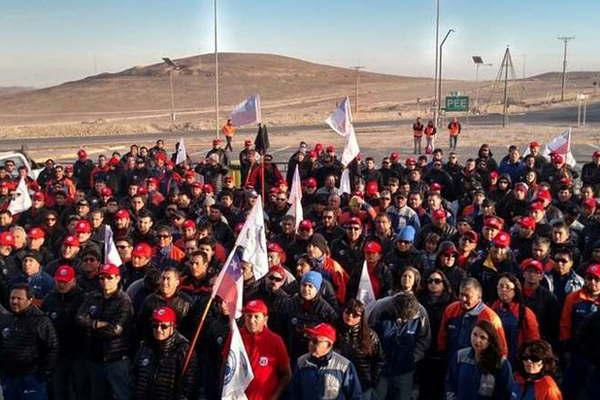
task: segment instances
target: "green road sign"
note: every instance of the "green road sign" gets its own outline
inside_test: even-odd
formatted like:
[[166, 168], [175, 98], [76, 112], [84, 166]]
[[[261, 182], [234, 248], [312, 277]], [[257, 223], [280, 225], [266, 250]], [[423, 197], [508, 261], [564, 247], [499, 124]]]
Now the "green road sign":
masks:
[[445, 97], [445, 111], [450, 112], [469, 111], [469, 96], [453, 96], [451, 97]]

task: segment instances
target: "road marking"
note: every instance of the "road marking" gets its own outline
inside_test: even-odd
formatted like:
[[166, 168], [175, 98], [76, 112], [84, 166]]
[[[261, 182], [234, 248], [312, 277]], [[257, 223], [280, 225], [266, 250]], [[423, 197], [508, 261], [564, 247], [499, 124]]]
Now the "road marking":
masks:
[[283, 147], [279, 149], [275, 150], [269, 153], [271, 153], [272, 154], [284, 151], [290, 148], [292, 146], [287, 146]]

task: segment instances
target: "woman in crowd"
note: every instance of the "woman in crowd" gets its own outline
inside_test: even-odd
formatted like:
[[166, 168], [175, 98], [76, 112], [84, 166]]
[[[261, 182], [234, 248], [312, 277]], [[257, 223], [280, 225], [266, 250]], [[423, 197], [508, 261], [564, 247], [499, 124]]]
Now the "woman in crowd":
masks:
[[524, 343], [520, 348], [518, 356], [518, 360], [515, 366], [515, 384], [513, 390], [511, 399], [518, 400], [562, 400], [562, 395], [553, 377], [556, 372], [557, 366], [557, 359], [553, 353], [551, 345], [547, 342], [543, 340], [537, 340]]
[[449, 361], [446, 383], [446, 399], [467, 400], [481, 400], [485, 399], [502, 400], [507, 400], [511, 398], [511, 391], [514, 383], [511, 366], [508, 360], [501, 355], [500, 340], [493, 325], [489, 321], [479, 320], [471, 332], [471, 346], [460, 350]]
[[354, 299], [350, 299], [343, 309], [342, 317], [338, 324], [338, 338], [335, 344], [335, 350], [352, 362], [356, 368], [363, 391], [363, 399], [376, 399], [375, 393], [381, 370], [385, 361], [385, 356], [376, 332], [369, 328], [366, 318], [364, 315], [365, 307], [361, 301]]
[[421, 286], [421, 275], [419, 271], [415, 268], [411, 266], [405, 266], [400, 272], [397, 277], [398, 281], [398, 289], [404, 291], [411, 292], [416, 295], [420, 290]]

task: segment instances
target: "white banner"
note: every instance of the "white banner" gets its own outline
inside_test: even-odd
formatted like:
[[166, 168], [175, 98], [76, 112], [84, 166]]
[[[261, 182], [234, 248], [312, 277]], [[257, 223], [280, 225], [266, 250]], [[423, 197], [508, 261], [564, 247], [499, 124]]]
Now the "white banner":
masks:
[[361, 273], [357, 295], [357, 299], [361, 301], [365, 306], [365, 307], [376, 300], [370, 277], [368, 273], [367, 263], [365, 260], [364, 262]]
[[8, 209], [13, 215], [21, 213], [27, 210], [32, 206], [32, 202], [25, 179], [21, 178], [17, 187], [13, 195], [13, 199], [9, 203]]
[[111, 226], [105, 223], [104, 248], [104, 257], [105, 263], [109, 263], [113, 264], [120, 267], [123, 263], [119, 253], [116, 247], [113, 236], [113, 232]]
[[236, 323], [235, 319], [230, 318], [231, 334], [231, 339], [230, 346], [224, 369], [224, 377], [222, 395], [222, 399], [233, 400], [247, 399], [245, 392], [246, 389], [254, 377], [250, 362], [243, 342]]
[[180, 138], [179, 143], [179, 145], [177, 149], [176, 156], [175, 165], [178, 165], [184, 162], [187, 158], [187, 154], [185, 145], [184, 140], [183, 138]]
[[268, 263], [267, 249], [264, 220], [264, 213], [261, 199], [259, 195], [255, 204], [247, 218], [236, 240], [235, 246], [240, 246], [244, 248], [242, 259], [243, 261], [251, 263], [253, 267], [254, 278], [257, 280], [267, 274], [269, 268]]
[[300, 223], [303, 219], [303, 210], [301, 201], [302, 199], [302, 193], [301, 184], [298, 165], [296, 165], [292, 183], [288, 200], [290, 207], [287, 212], [287, 215], [291, 215], [295, 217], [295, 227], [296, 233]]

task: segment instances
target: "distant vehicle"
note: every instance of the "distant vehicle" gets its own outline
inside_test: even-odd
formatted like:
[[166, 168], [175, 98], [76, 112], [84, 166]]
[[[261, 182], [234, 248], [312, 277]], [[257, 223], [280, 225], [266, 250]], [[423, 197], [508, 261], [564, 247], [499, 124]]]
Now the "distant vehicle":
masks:
[[28, 171], [28, 175], [34, 179], [36, 179], [43, 168], [28, 155], [25, 149], [20, 150], [0, 152], [0, 165], [2, 165], [8, 160], [12, 160], [16, 166], [14, 174], [13, 172], [14, 177], [16, 177], [18, 173], [18, 168], [24, 165]]

